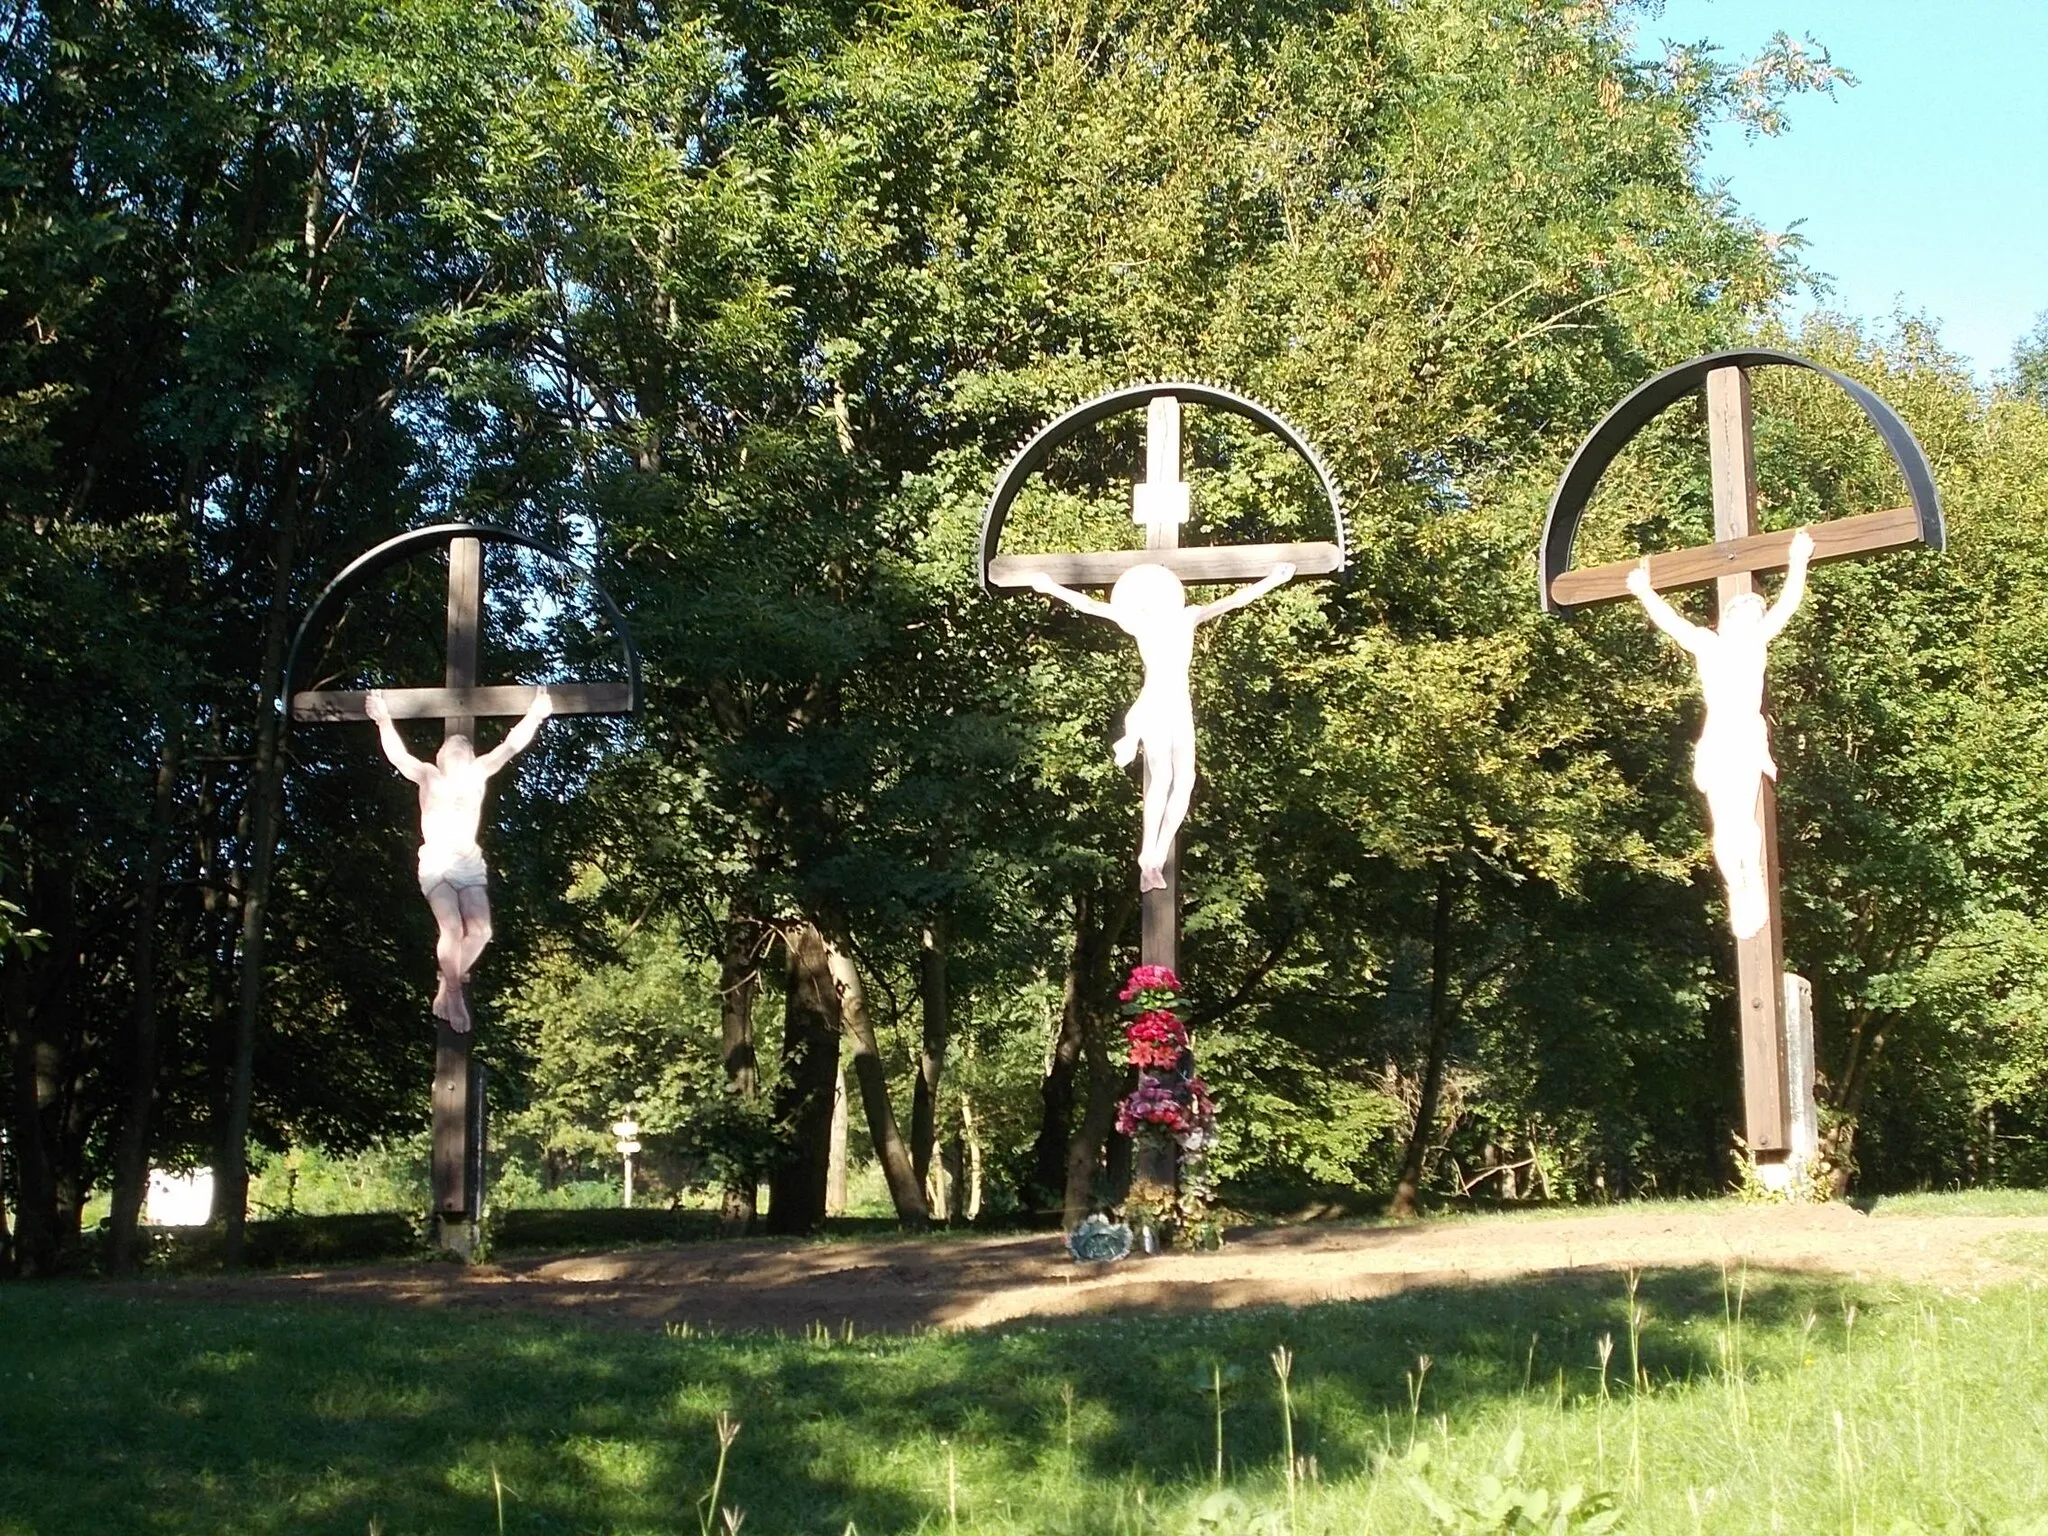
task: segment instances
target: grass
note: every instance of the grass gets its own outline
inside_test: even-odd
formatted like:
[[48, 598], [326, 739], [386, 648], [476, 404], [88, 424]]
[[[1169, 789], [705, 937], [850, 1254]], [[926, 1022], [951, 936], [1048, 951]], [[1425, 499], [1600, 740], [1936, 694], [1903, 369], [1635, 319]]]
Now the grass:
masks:
[[1866, 1206], [1872, 1216], [1948, 1216], [2033, 1217], [2048, 1216], [2048, 1190], [1993, 1188], [1972, 1189], [1876, 1196]]
[[[733, 1510], [748, 1532], [1260, 1533], [1597, 1530], [1601, 1495], [1612, 1496], [1622, 1529], [1640, 1532], [2048, 1532], [2033, 1520], [2048, 1455], [2048, 1325], [2035, 1284], [2007, 1285], [1978, 1297], [1704, 1269], [1643, 1276], [1635, 1289], [1609, 1274], [1414, 1293], [1377, 1302], [882, 1339], [819, 1325], [800, 1337], [588, 1330], [552, 1317], [379, 1309], [343, 1303], [216, 1301], [75, 1283], [0, 1287], [0, 1534], [95, 1532], [726, 1532]], [[1503, 1525], [1500, 1508], [1574, 1500], [1565, 1525]]]

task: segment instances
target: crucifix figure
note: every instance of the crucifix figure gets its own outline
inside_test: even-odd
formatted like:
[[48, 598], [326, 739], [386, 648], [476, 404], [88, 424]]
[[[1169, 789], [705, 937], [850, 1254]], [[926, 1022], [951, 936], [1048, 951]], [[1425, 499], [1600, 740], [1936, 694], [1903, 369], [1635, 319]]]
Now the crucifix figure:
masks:
[[529, 745], [553, 709], [547, 688], [540, 688], [530, 706], [497, 748], [479, 757], [468, 735], [449, 734], [432, 763], [412, 757], [394, 724], [382, 690], [371, 690], [364, 704], [367, 717], [379, 726], [382, 749], [399, 772], [418, 787], [422, 838], [418, 860], [419, 885], [436, 919], [439, 984], [431, 1011], [459, 1034], [471, 1029], [466, 993], [470, 972], [492, 936], [487, 887], [488, 873], [477, 838], [487, 781]]
[[1117, 578], [1107, 604], [1061, 585], [1046, 571], [1031, 572], [1030, 585], [1084, 613], [1113, 621], [1137, 642], [1145, 677], [1137, 699], [1125, 715], [1124, 734], [1114, 745], [1114, 760], [1127, 768], [1142, 750], [1144, 757], [1143, 828], [1138, 856], [1141, 893], [1166, 889], [1165, 869], [1189, 806], [1196, 775], [1196, 741], [1189, 679], [1195, 629], [1202, 623], [1246, 605], [1292, 578], [1295, 567], [1283, 560], [1264, 577], [1220, 599], [1190, 609], [1181, 580], [1163, 565], [1137, 564]]
[[[1708, 798], [1716, 860], [1728, 885], [1730, 922], [1736, 937], [1746, 1144], [1765, 1181], [1789, 1184], [1791, 1167], [1816, 1146], [1811, 990], [1803, 978], [1785, 973], [1774, 786], [1776, 772], [1763, 711], [1765, 651], [1803, 599], [1809, 565], [1945, 542], [1939, 499], [1925, 455], [1895, 411], [1853, 379], [1789, 353], [1749, 349], [1699, 358], [1652, 378], [1625, 397], [1580, 444], [1553, 498], [1538, 557], [1543, 606], [1553, 614], [1633, 596], [1698, 661], [1708, 714], [1695, 757], [1694, 782]], [[1819, 374], [1851, 397], [1885, 442], [1908, 487], [1911, 506], [1851, 515], [1785, 533], [1759, 531], [1749, 367], [1786, 365]], [[1714, 544], [1581, 569], [1571, 565], [1572, 543], [1600, 478], [1626, 444], [1662, 411], [1704, 387], [1715, 528]], [[1718, 629], [1690, 625], [1658, 594], [1709, 582], [1717, 586]], [[1788, 576], [1776, 605], [1767, 608], [1756, 587], [1757, 575], [1783, 568]]]
[[1763, 710], [1767, 646], [1784, 629], [1801, 602], [1814, 543], [1809, 530], [1800, 529], [1791, 541], [1786, 581], [1778, 600], [1768, 608], [1756, 593], [1739, 594], [1722, 611], [1718, 629], [1695, 625], [1683, 618], [1652, 586], [1647, 555], [1627, 576], [1627, 585], [1655, 625], [1695, 659], [1705, 704], [1705, 721], [1695, 751], [1693, 782], [1708, 801], [1713, 851], [1727, 887], [1729, 920], [1737, 940], [1751, 940], [1770, 921], [1770, 892], [1764, 854], [1763, 783], [1778, 778]]
[[[478, 686], [482, 616], [482, 544], [488, 542], [518, 546], [571, 571], [577, 568], [564, 552], [520, 533], [477, 525], [444, 524], [403, 533], [358, 557], [320, 593], [300, 627], [284, 670], [292, 720], [322, 723], [374, 721], [387, 757], [420, 788], [420, 887], [436, 919], [438, 983], [431, 1014], [438, 1020], [433, 1107], [432, 1173], [434, 1213], [445, 1240], [459, 1247], [479, 1214], [484, 1129], [480, 1065], [471, 1060], [475, 1036], [467, 986], [471, 969], [491, 936], [485, 869], [477, 839], [486, 781], [527, 746], [549, 716], [633, 714], [640, 701], [639, 658], [617, 606], [597, 583], [583, 580], [622, 644], [629, 682]], [[444, 547], [448, 554], [444, 681], [440, 688], [290, 691], [309, 642], [325, 633], [349, 595], [373, 575], [416, 554]], [[438, 718], [443, 722], [443, 743], [433, 762], [422, 762], [407, 751], [393, 721]], [[486, 717], [518, 717], [499, 747], [479, 756], [474, 749], [477, 720]]]

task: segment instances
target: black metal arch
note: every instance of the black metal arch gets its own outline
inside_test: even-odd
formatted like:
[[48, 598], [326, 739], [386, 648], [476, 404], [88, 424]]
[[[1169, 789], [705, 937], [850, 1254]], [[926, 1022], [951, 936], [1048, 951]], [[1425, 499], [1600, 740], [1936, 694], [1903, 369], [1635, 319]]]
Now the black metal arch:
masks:
[[1343, 501], [1335, 477], [1304, 434], [1267, 405], [1216, 384], [1187, 380], [1159, 380], [1127, 384], [1080, 403], [1045, 424], [1021, 444], [995, 484], [982, 523], [977, 547], [977, 578], [985, 594], [993, 592], [987, 575], [1010, 509], [1030, 475], [1045, 463], [1054, 449], [1072, 433], [1164, 395], [1231, 412], [1275, 433], [1311, 465], [1331, 507], [1340, 557], [1348, 562], [1348, 533]]
[[1796, 354], [1766, 349], [1738, 349], [1702, 356], [1650, 378], [1621, 400], [1578, 446], [1556, 490], [1547, 517], [1539, 554], [1540, 593], [1546, 612], [1568, 614], [1572, 609], [1553, 600], [1550, 588], [1556, 577], [1571, 569], [1572, 546], [1584, 512], [1604, 472], [1630, 440], [1656, 416], [1703, 385], [1708, 374], [1719, 368], [1779, 365], [1800, 368], [1823, 376], [1850, 396], [1881, 436], [1907, 483], [1922, 542], [1939, 551], [1945, 547], [1945, 531], [1938, 493], [1925, 454], [1902, 420], [1881, 397], [1849, 377]]
[[578, 574], [590, 586], [620, 639], [629, 676], [631, 712], [637, 714], [642, 706], [643, 692], [640, 655], [619, 606], [595, 576], [562, 550], [527, 534], [486, 524], [441, 523], [403, 532], [357, 557], [327, 584], [310, 606], [290, 646], [282, 681], [281, 704], [288, 720], [300, 655], [308, 639], [321, 632], [337, 608], [372, 576], [425, 550], [446, 546], [458, 538], [474, 538], [485, 543], [508, 544], [527, 548]]

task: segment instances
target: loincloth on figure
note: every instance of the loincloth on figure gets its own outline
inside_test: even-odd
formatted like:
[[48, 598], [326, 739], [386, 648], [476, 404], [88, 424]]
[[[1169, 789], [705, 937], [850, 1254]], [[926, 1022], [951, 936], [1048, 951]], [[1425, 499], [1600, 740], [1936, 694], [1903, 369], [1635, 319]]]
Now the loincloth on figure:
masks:
[[1733, 726], [1717, 726], [1711, 721], [1699, 739], [1695, 752], [1693, 778], [1696, 788], [1711, 799], [1717, 798], [1727, 786], [1739, 793], [1744, 785], [1755, 786], [1761, 778], [1776, 779], [1778, 770], [1771, 752], [1768, 731], [1761, 717]]
[[1191, 702], [1183, 695], [1178, 695], [1169, 690], [1149, 688], [1141, 692], [1124, 716], [1124, 734], [1149, 746], [1155, 742], [1161, 748], [1169, 748], [1177, 742], [1191, 739], [1194, 732], [1194, 720]]
[[421, 846], [418, 863], [419, 886], [423, 894], [430, 893], [436, 885], [445, 885], [458, 892], [467, 889], [481, 889], [487, 886], [487, 868], [479, 848], [473, 847], [467, 850], [451, 854]]

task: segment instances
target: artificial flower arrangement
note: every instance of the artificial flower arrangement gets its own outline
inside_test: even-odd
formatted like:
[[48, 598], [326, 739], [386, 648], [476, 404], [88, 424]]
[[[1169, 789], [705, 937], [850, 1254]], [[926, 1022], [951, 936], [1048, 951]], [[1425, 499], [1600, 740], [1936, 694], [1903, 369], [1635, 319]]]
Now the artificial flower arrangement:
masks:
[[1178, 1188], [1170, 1194], [1170, 1205], [1156, 1211], [1142, 1195], [1133, 1198], [1138, 1225], [1171, 1225], [1175, 1239], [1186, 1246], [1220, 1247], [1220, 1229], [1211, 1212], [1212, 1187], [1207, 1172], [1207, 1151], [1215, 1142], [1216, 1103], [1195, 1068], [1186, 1030], [1185, 1009], [1178, 977], [1167, 966], [1136, 966], [1119, 996], [1125, 1018], [1129, 1063], [1140, 1071], [1138, 1084], [1119, 1106], [1117, 1130], [1137, 1138], [1169, 1138], [1178, 1144]]

